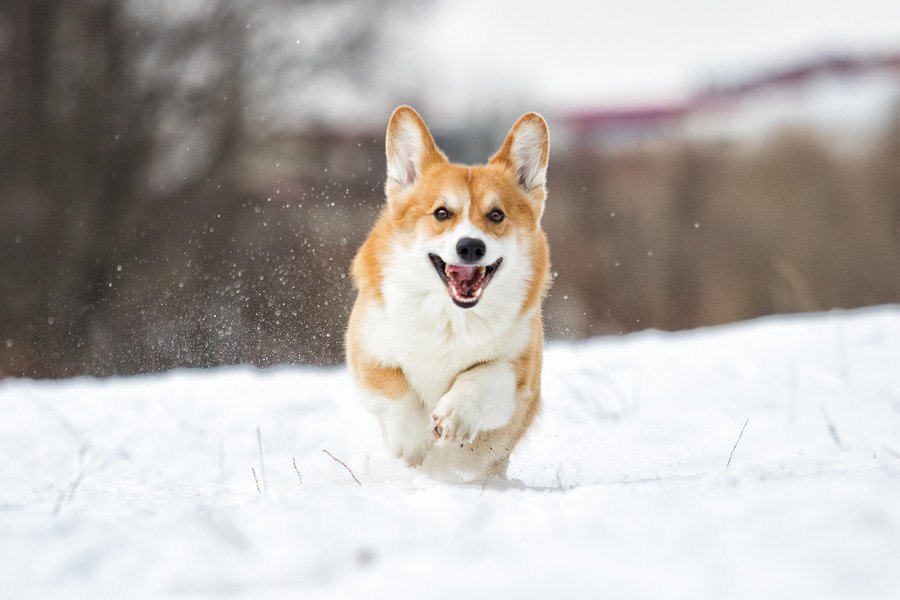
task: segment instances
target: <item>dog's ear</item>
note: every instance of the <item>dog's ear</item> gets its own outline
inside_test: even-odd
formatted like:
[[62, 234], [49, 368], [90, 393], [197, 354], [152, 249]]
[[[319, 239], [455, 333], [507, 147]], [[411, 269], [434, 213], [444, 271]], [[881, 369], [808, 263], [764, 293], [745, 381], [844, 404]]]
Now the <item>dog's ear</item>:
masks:
[[538, 201], [544, 201], [549, 149], [549, 136], [547, 124], [539, 114], [533, 112], [521, 116], [512, 128], [500, 150], [490, 159], [490, 163], [500, 165], [510, 170], [519, 185], [529, 196]]
[[408, 106], [400, 106], [393, 112], [388, 125], [386, 136], [386, 148], [387, 178], [386, 189], [389, 198], [393, 193], [399, 193], [414, 185], [426, 167], [435, 162], [447, 162], [446, 156], [437, 147], [425, 123], [414, 109]]

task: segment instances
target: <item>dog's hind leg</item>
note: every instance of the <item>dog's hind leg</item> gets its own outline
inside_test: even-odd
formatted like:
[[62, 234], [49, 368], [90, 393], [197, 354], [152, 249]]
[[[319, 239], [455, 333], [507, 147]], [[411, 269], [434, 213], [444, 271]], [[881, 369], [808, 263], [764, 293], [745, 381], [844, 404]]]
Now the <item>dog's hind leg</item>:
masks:
[[491, 464], [486, 474], [487, 477], [496, 478], [507, 480], [507, 472], [509, 464], [509, 456], [505, 456]]
[[471, 444], [437, 445], [429, 451], [421, 468], [426, 473], [436, 478], [454, 481], [471, 481], [491, 477], [505, 478], [509, 455], [513, 446], [513, 431], [511, 426], [499, 429], [480, 433]]

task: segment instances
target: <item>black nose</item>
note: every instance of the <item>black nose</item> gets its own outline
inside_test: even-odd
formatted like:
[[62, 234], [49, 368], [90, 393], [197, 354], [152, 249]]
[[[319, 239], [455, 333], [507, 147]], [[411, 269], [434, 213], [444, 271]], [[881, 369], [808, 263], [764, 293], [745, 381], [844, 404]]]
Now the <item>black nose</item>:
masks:
[[464, 262], [476, 262], [480, 260], [485, 256], [486, 250], [486, 245], [482, 240], [474, 238], [461, 238], [457, 244], [456, 249], [459, 256]]

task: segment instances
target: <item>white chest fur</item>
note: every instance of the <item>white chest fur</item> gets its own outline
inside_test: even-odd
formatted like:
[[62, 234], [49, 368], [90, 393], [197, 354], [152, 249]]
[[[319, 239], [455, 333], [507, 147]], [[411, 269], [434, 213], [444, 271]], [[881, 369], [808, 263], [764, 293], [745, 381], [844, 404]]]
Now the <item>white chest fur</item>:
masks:
[[430, 409], [449, 388], [457, 374], [473, 364], [500, 359], [512, 360], [522, 352], [530, 337], [529, 325], [532, 315], [520, 315], [520, 308], [524, 300], [529, 265], [526, 259], [511, 261], [500, 268], [477, 306], [466, 309], [454, 305], [444, 286], [425, 257], [397, 254], [386, 264], [382, 294], [385, 302], [369, 304], [363, 321], [363, 341], [366, 352], [384, 364], [401, 368], [412, 386]]

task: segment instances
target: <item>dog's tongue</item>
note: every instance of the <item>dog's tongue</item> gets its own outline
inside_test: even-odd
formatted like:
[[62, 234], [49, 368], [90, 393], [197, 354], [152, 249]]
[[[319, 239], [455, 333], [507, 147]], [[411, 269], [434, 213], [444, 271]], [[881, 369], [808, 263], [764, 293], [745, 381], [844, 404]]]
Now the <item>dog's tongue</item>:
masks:
[[464, 294], [468, 293], [473, 286], [478, 282], [481, 268], [476, 266], [448, 265], [445, 270], [447, 277], [458, 290]]

